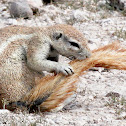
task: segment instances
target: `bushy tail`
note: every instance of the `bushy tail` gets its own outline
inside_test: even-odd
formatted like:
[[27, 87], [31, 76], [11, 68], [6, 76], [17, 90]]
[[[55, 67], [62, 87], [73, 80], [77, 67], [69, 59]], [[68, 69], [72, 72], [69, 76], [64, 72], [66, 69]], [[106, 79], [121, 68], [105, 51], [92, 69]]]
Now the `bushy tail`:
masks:
[[92, 67], [103, 67], [111, 69], [115, 69], [126, 70], [126, 49], [120, 47], [119, 43], [113, 43], [106, 46], [100, 48], [96, 50], [92, 51], [92, 56], [88, 59], [80, 61], [77, 60], [70, 62], [71, 65], [75, 71], [75, 72], [76, 73], [71, 76], [65, 76], [61, 74], [59, 74], [55, 76], [46, 76], [40, 80], [36, 87], [31, 90], [31, 91], [21, 100], [26, 101], [33, 107], [35, 103], [35, 101], [41, 101], [42, 98], [46, 96], [47, 96], [44, 102], [39, 102], [39, 104], [42, 103], [40, 106], [40, 110], [43, 111], [48, 111], [56, 109], [57, 110], [61, 109], [63, 106], [69, 102], [70, 102], [70, 98], [75, 95], [76, 89], [76, 82], [77, 82], [80, 75], [84, 73], [82, 72], [85, 71]]

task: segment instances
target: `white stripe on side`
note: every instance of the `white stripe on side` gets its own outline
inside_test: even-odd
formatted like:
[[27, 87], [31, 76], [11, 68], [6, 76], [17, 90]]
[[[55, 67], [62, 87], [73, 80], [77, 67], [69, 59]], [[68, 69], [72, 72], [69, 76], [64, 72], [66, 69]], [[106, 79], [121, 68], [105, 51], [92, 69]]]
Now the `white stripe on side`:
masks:
[[0, 46], [0, 54], [4, 51], [11, 42], [22, 39], [26, 39], [27, 40], [34, 36], [34, 34], [24, 35], [26, 34], [20, 34], [18, 35], [14, 35], [7, 39], [6, 41], [2, 42], [2, 44]]

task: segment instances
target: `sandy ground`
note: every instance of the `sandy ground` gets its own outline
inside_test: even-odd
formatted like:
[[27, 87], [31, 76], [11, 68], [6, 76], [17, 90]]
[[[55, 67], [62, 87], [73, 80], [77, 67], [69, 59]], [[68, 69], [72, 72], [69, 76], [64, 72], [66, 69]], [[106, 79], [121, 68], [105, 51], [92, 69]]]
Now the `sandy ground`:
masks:
[[[26, 112], [13, 113], [7, 110], [0, 110], [0, 126], [52, 126], [50, 125], [57, 126], [126, 126], [126, 71], [112, 70], [107, 70], [103, 68], [96, 68], [90, 70], [84, 75], [80, 77], [80, 81], [78, 83], [77, 96], [75, 101], [68, 105], [61, 111], [54, 113], [45, 113], [29, 114]], [[76, 1], [73, 3], [65, 3], [61, 5], [56, 6], [52, 5], [44, 6], [42, 7], [39, 15], [27, 20], [21, 19], [11, 19], [8, 10], [8, 6], [6, 1], [4, 5], [1, 1], [0, 4], [0, 28], [10, 25], [16, 25], [39, 26], [45, 26], [62, 23], [68, 24], [72, 25], [81, 31], [89, 41], [89, 46], [91, 50], [107, 44], [117, 40], [119, 40], [124, 47], [126, 44], [126, 18], [123, 13], [118, 11], [114, 11], [109, 7], [104, 4], [104, 1], [86, 0], [87, 1], [80, 0], [80, 2]]]

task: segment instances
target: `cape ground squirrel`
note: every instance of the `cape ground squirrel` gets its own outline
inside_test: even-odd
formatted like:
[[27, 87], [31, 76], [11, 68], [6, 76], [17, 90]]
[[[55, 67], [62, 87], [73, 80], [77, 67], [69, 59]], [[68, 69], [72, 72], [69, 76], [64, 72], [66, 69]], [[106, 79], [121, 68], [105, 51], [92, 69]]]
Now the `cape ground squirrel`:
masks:
[[72, 75], [73, 73], [73, 69], [67, 64], [62, 63], [58, 63], [58, 59], [59, 55], [60, 54], [67, 57], [71, 57], [77, 59], [84, 59], [90, 57], [91, 54], [87, 46], [86, 40], [85, 39], [81, 33], [71, 26], [67, 25], [54, 25], [54, 26], [39, 28], [35, 27], [35, 28], [26, 27], [22, 26], [14, 26], [6, 27], [0, 30], [0, 106], [2, 109], [2, 100], [3, 98], [10, 102], [14, 102], [19, 100], [36, 85], [35, 80], [36, 76], [37, 78], [42, 76], [42, 71], [46, 71], [51, 72], [55, 71], [57, 73], [61, 72], [62, 73], [66, 75]]

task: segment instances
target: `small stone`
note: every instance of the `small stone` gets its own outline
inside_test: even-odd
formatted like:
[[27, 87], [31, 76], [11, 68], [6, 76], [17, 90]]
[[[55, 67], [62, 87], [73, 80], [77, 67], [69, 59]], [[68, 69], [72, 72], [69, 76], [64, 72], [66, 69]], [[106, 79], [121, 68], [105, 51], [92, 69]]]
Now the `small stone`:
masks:
[[100, 7], [102, 7], [106, 5], [106, 1], [104, 0], [100, 1], [98, 3], [99, 8]]
[[18, 23], [16, 19], [12, 19], [10, 18], [7, 23], [7, 25], [17, 25]]
[[10, 111], [6, 109], [0, 109], [0, 114], [10, 113]]
[[7, 7], [3, 7], [2, 9], [1, 7], [1, 11], [7, 11]]
[[95, 98], [93, 96], [89, 96], [88, 98], [89, 100], [93, 100]]
[[11, 17], [18, 18], [29, 18], [33, 16], [33, 13], [27, 2], [28, 1], [22, 0], [19, 1], [9, 2], [9, 8]]
[[97, 48], [97, 47], [96, 43], [89, 43], [89, 45], [88, 45], [91, 50], [93, 50]]
[[74, 10], [73, 13], [73, 18], [74, 18], [79, 21], [88, 20], [88, 13], [85, 11], [78, 10]]

